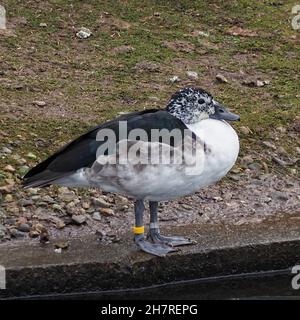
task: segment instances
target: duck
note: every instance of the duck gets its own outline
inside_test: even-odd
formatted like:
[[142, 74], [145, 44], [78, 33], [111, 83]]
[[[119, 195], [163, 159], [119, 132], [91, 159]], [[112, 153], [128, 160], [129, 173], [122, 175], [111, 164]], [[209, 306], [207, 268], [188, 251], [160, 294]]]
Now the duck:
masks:
[[[237, 133], [228, 122], [240, 120], [239, 115], [233, 113], [220, 103], [208, 92], [201, 88], [193, 87], [186, 87], [173, 94], [164, 109], [149, 109], [123, 114], [114, 119], [98, 125], [61, 148], [52, 155], [31, 169], [23, 178], [23, 186], [27, 188], [46, 187], [52, 185], [71, 187], [99, 188], [104, 191], [126, 196], [134, 200], [134, 209], [135, 223], [133, 228], [134, 242], [139, 249], [147, 253], [161, 257], [171, 252], [177, 251], [179, 246], [189, 245], [195, 242], [190, 239], [182, 236], [170, 236], [162, 235], [159, 228], [158, 213], [159, 202], [168, 201], [193, 194], [203, 188], [214, 184], [224, 177], [234, 165], [237, 159], [239, 151], [239, 139]], [[144, 220], [145, 202], [149, 202], [150, 220], [147, 235], [145, 231]]]

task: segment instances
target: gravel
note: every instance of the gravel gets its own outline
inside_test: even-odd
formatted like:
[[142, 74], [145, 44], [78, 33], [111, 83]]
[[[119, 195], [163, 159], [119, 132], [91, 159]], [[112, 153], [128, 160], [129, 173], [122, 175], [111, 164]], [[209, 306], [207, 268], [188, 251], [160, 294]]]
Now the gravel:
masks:
[[[134, 222], [133, 201], [121, 195], [115, 195], [94, 189], [85, 190], [62, 187], [37, 188], [21, 189], [20, 184], [19, 167], [14, 163], [15, 172], [5, 171], [0, 188], [0, 242], [13, 241], [19, 240], [47, 242], [57, 238], [65, 238], [80, 237], [84, 235], [97, 233], [105, 244], [122, 240], [122, 233], [129, 233]], [[273, 141], [265, 140], [264, 145], [267, 151], [268, 159], [262, 159], [258, 153], [250, 152], [240, 155], [238, 162], [225, 179], [213, 186], [208, 187], [190, 196], [173, 201], [160, 203], [159, 208], [159, 217], [161, 225], [216, 224], [237, 224], [258, 223], [271, 216], [278, 216], [296, 214], [300, 215], [300, 187], [297, 178], [286, 174], [274, 173], [271, 166], [272, 161], [278, 163], [281, 170], [298, 170], [290, 165], [296, 163], [297, 159], [291, 159], [289, 154], [285, 149], [275, 145]], [[145, 223], [149, 218], [149, 212], [146, 208], [145, 217]], [[248, 127], [247, 134], [251, 133]], [[13, 157], [18, 160], [23, 158]], [[14, 157], [14, 153], [9, 156]]]

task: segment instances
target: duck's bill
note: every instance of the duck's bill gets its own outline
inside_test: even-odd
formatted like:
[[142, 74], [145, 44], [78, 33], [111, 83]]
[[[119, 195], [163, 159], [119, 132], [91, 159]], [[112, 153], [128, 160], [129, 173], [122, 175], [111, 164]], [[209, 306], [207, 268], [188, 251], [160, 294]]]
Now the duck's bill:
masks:
[[219, 120], [232, 121], [238, 121], [240, 120], [240, 116], [229, 111], [223, 106], [221, 104], [217, 103], [214, 104], [215, 108], [215, 113], [211, 115], [210, 114], [210, 118]]

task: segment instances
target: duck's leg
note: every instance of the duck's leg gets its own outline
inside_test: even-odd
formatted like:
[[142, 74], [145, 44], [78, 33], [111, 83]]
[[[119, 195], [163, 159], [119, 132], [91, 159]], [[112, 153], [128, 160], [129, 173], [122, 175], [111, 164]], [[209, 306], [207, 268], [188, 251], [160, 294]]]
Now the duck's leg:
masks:
[[160, 234], [157, 211], [158, 207], [158, 202], [151, 201], [149, 202], [150, 212], [150, 226], [149, 230], [148, 237], [152, 242], [156, 244], [160, 243], [169, 245], [174, 247], [177, 246], [187, 245], [191, 244], [195, 244], [195, 242], [190, 240], [190, 239], [180, 236], [164, 236]]
[[151, 243], [145, 240], [144, 231], [143, 216], [144, 208], [145, 210], [144, 204], [142, 200], [137, 200], [134, 207], [135, 211], [135, 219], [134, 236], [134, 240], [138, 247], [145, 252], [159, 256], [164, 256], [168, 253], [170, 252], [177, 251], [177, 250], [165, 244], [161, 243]]

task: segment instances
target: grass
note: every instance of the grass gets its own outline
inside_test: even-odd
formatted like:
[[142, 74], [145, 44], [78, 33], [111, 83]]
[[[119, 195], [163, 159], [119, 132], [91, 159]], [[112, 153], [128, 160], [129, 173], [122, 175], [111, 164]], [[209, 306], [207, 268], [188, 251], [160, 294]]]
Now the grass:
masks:
[[[21, 156], [32, 150], [42, 159], [62, 144], [83, 132], [90, 126], [115, 116], [120, 112], [153, 107], [153, 103], [148, 97], [155, 96], [161, 100], [155, 106], [164, 107], [171, 93], [185, 85], [197, 85], [205, 88], [226, 105], [242, 115], [242, 122], [236, 126], [248, 126], [255, 134], [248, 136], [241, 134], [242, 155], [254, 149], [260, 157], [268, 156], [260, 140], [276, 138], [275, 143], [286, 148], [291, 157], [297, 157], [295, 145], [299, 145], [299, 137], [288, 135], [294, 119], [299, 113], [299, 95], [300, 57], [299, 34], [291, 28], [291, 11], [294, 1], [187, 1], [132, 1], [71, 1], [53, 0], [32, 2], [28, 1], [4, 0], [3, 4], [7, 10], [9, 26], [16, 36], [0, 36], [0, 109], [1, 132], [6, 133], [0, 139], [0, 148], [18, 139], [19, 134], [24, 140], [16, 149]], [[218, 84], [215, 80], [215, 74], [227, 72], [238, 75], [241, 70], [248, 77], [271, 81], [270, 85], [260, 88], [249, 88], [241, 85], [241, 81], [229, 76], [229, 84]], [[187, 53], [162, 47], [162, 41], [186, 41], [195, 46], [195, 50]], [[160, 64], [159, 72], [139, 72], [133, 67], [142, 60]], [[232, 36], [228, 32], [233, 25], [258, 33], [255, 37]], [[88, 39], [80, 40], [75, 37], [75, 30], [82, 26], [90, 28], [94, 34]], [[111, 50], [122, 45], [128, 45], [134, 48], [133, 52], [114, 55]], [[36, 147], [32, 134], [52, 142], [48, 148]], [[185, 70], [197, 71], [200, 75], [199, 80], [194, 82], [186, 79]], [[45, 112], [33, 107], [33, 100], [45, 100], [47, 104]], [[191, 37], [193, 30], [199, 30], [209, 33], [209, 38]], [[117, 28], [110, 18], [129, 23], [129, 28]], [[172, 85], [167, 79], [178, 74], [184, 81]], [[0, 169], [10, 160], [1, 159]], [[61, 106], [65, 107], [67, 115], [61, 116]], [[288, 129], [279, 135], [279, 126]], [[100, 24], [101, 17], [107, 18], [105, 23]], [[46, 23], [48, 27], [41, 27], [39, 23]]]

